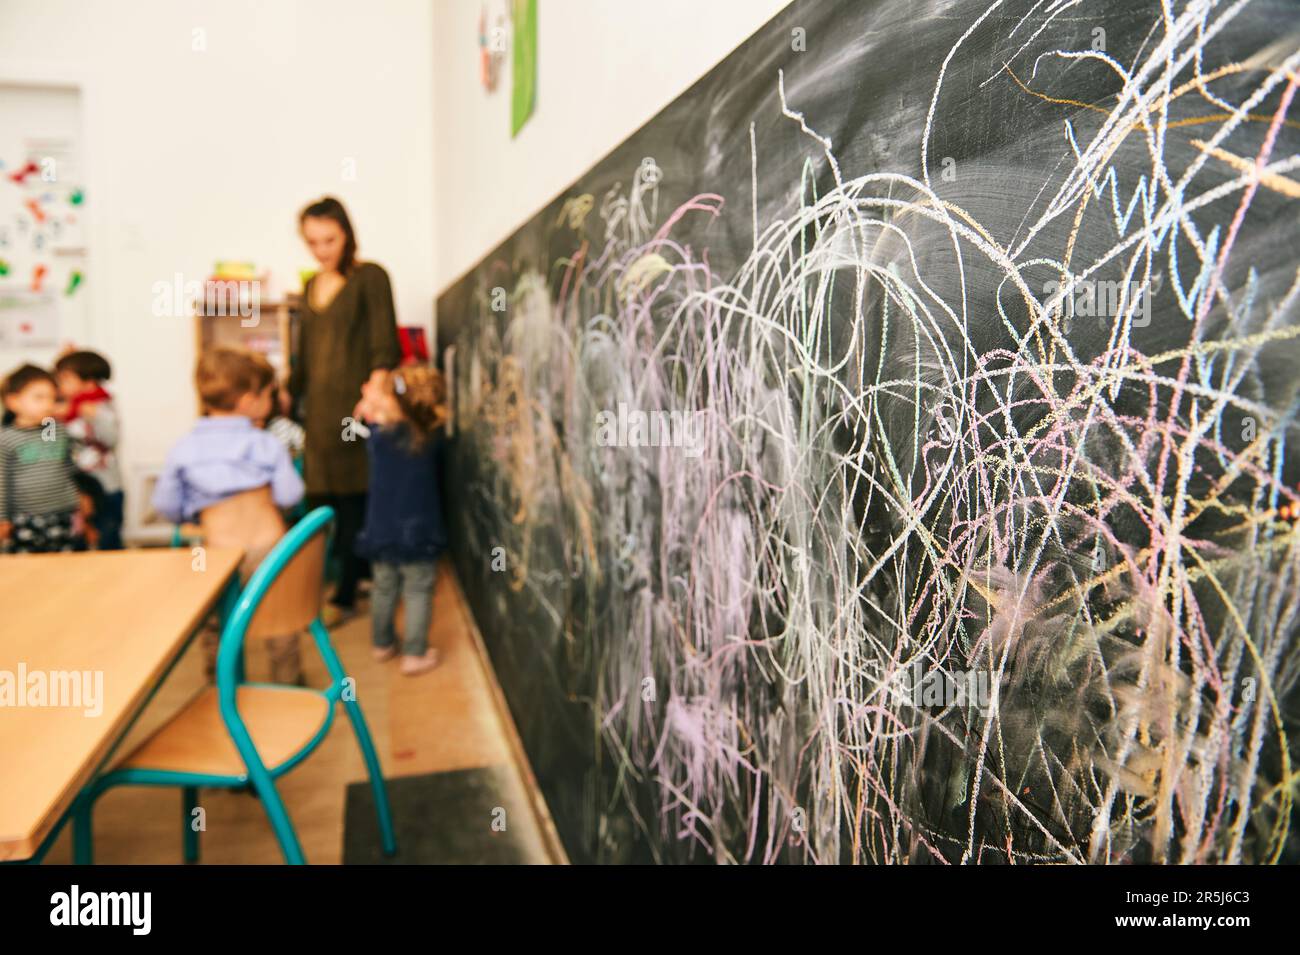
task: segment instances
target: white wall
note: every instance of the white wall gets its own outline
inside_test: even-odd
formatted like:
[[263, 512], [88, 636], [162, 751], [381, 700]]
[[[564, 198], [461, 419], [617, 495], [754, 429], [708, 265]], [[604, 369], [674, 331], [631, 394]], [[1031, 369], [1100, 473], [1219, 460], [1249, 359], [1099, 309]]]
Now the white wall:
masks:
[[[190, 321], [152, 316], [153, 284], [173, 277], [203, 278], [219, 258], [252, 259], [290, 287], [311, 260], [296, 235], [296, 212], [309, 200], [330, 192], [347, 203], [358, 230], [362, 256], [382, 263], [393, 277], [400, 322], [429, 322], [435, 294], [682, 91], [781, 8], [787, 0], [663, 0], [650, 6], [625, 0], [539, 0], [537, 105], [517, 139], [509, 137], [510, 58], [495, 94], [486, 94], [478, 83], [478, 0], [132, 0], [128, 3], [81, 0], [3, 0], [0, 4], [0, 80], [74, 81], [82, 86], [90, 252], [86, 290], [92, 307], [83, 345], [103, 350], [115, 364], [114, 386], [125, 423], [124, 459], [128, 472], [157, 464], [195, 416], [190, 382], [194, 341]], [[343, 160], [356, 159], [357, 180], [343, 181]], [[205, 30], [206, 51], [194, 51], [195, 30]], [[129, 517], [143, 503], [129, 499]]]
[[[431, 321], [433, 295], [433, 182], [432, 9], [426, 0], [219, 0], [132, 0], [128, 3], [64, 0], [4, 0], [0, 5], [0, 79], [73, 79], [82, 83], [89, 228], [87, 286], [93, 308], [86, 345], [105, 351], [115, 365], [114, 386], [125, 426], [125, 462], [129, 470], [158, 462], [195, 416], [191, 380], [194, 336], [190, 321], [152, 316], [153, 284], [179, 273], [201, 280], [220, 258], [248, 259], [270, 268], [274, 277], [293, 287], [299, 269], [314, 264], [296, 233], [296, 213], [306, 202], [328, 192], [345, 201], [359, 233], [361, 256], [383, 263], [393, 277], [399, 321], [410, 325]], [[356, 159], [356, 181], [342, 181], [344, 158]], [[206, 51], [194, 51], [195, 29], [205, 30]], [[143, 502], [128, 499], [132, 514]]]
[[437, 288], [451, 283], [610, 150], [647, 121], [787, 4], [788, 0], [661, 0], [649, 4], [625, 0], [539, 0], [537, 101], [534, 114], [515, 139], [510, 136], [510, 72], [509, 56], [496, 92], [488, 95], [478, 83], [478, 25], [480, 5], [476, 0], [448, 0], [435, 6], [435, 117]]

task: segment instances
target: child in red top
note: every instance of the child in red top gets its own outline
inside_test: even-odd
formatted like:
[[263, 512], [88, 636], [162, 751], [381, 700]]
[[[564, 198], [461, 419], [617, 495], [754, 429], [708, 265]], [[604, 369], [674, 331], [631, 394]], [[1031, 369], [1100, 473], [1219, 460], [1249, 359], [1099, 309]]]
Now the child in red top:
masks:
[[78, 487], [93, 500], [93, 524], [99, 550], [117, 550], [122, 548], [121, 530], [123, 522], [124, 500], [123, 486], [116, 450], [120, 437], [120, 422], [110, 394], [102, 385], [111, 378], [111, 367], [106, 359], [92, 351], [68, 351], [55, 362], [55, 374], [61, 394], [68, 403], [63, 422], [75, 443], [74, 460], [79, 471]]

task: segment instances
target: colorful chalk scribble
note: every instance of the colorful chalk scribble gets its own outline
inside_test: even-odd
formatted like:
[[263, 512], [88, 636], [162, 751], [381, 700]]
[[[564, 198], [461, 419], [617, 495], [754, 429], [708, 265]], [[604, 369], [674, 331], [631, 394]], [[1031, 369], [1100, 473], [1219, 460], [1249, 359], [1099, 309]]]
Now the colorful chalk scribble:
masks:
[[[865, 24], [898, 38], [912, 7], [836, 4], [833, 17], [798, 2], [689, 94], [691, 104], [650, 123], [668, 127], [705, 102], [740, 111], [705, 177], [634, 140], [588, 177], [443, 297], [439, 314], [464, 306], [454, 333], [458, 566], [567, 846], [577, 859], [953, 863], [1294, 862], [1300, 662], [1300, 463], [1295, 452], [1300, 354], [1300, 129], [1293, 107], [1300, 70], [1300, 24], [1258, 4], [1110, 5], [1108, 53], [1076, 4], [948, 4], [923, 26], [946, 37], [942, 48], [860, 81], [855, 53], [808, 66], [774, 54], [799, 25], [842, 28], [844, 51], [880, 50]], [[596, 440], [599, 416], [622, 405], [700, 419], [697, 447], [620, 447]], [[911, 140], [862, 125], [836, 139], [816, 119], [857, 89], [915, 127]], [[788, 169], [784, 135], [803, 143], [797, 175], [772, 182]], [[743, 70], [748, 85], [729, 106], [723, 91]]]

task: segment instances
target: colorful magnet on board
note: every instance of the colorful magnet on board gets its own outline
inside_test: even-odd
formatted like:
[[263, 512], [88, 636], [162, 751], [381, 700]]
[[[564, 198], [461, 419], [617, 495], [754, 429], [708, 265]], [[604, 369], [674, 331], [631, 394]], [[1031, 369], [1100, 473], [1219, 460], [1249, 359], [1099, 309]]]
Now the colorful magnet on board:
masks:
[[70, 273], [68, 284], [65, 290], [65, 295], [72, 295], [75, 290], [81, 285], [83, 277], [79, 270], [74, 270]]
[[34, 199], [28, 199], [25, 204], [27, 208], [39, 224], [45, 222], [45, 215], [38, 201]]
[[9, 264], [5, 259], [0, 259], [0, 276], [8, 275], [10, 268]]
[[72, 205], [77, 206], [81, 205], [84, 200], [84, 194], [81, 188], [75, 188], [69, 196], [69, 201]]
[[33, 275], [31, 289], [32, 293], [41, 291], [41, 287], [48, 270], [47, 266], [42, 264], [36, 266], [33, 271]]

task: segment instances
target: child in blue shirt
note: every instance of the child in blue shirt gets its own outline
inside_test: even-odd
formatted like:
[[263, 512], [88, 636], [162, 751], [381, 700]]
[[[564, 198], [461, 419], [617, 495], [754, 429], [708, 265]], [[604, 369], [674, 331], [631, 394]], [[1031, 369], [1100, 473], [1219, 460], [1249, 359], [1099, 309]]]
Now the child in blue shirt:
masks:
[[218, 347], [203, 353], [195, 378], [206, 415], [172, 448], [153, 492], [153, 507], [174, 524], [196, 519], [204, 509], [237, 493], [269, 485], [275, 506], [286, 509], [300, 502], [305, 488], [286, 447], [272, 434], [254, 423], [267, 417], [273, 399], [274, 371], [260, 356], [229, 347]]
[[369, 485], [364, 526], [357, 540], [357, 552], [370, 559], [372, 566], [371, 610], [373, 654], [379, 662], [397, 655], [394, 621], [399, 592], [405, 607], [405, 633], [401, 648], [401, 673], [412, 677], [432, 669], [438, 665], [438, 650], [428, 646], [437, 560], [448, 544], [442, 512], [438, 473], [442, 428], [446, 420], [443, 377], [436, 369], [409, 366], [391, 373], [383, 386], [363, 386], [362, 416], [377, 425], [368, 437]]
[[[253, 423], [266, 417], [272, 408], [275, 374], [267, 360], [247, 350], [221, 346], [206, 350], [199, 359], [194, 380], [206, 415], [170, 451], [154, 490], [152, 507], [175, 524], [198, 519], [203, 528], [205, 545], [239, 547], [246, 553], [239, 572], [244, 583], [287, 529], [281, 512], [301, 501], [305, 488], [283, 443]], [[297, 633], [267, 640], [274, 682], [303, 683]], [[205, 632], [203, 641], [209, 678], [213, 675], [219, 633]]]

